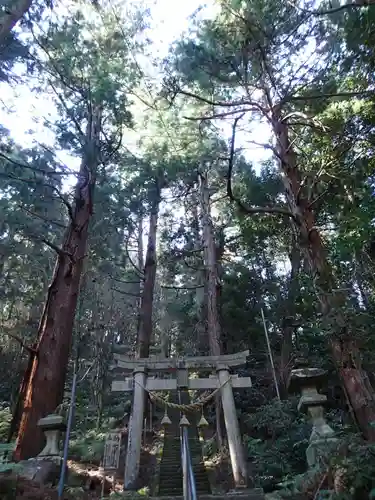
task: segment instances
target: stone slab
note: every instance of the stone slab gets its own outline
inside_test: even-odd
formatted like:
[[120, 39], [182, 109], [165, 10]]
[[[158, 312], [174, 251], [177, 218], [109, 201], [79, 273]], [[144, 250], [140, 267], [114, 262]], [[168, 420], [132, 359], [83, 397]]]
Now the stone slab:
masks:
[[302, 395], [298, 404], [298, 410], [301, 411], [306, 411], [309, 407], [320, 406], [325, 406], [327, 403], [327, 396], [317, 393], [314, 395]]
[[60, 430], [65, 429], [64, 419], [62, 416], [55, 414], [50, 414], [45, 417], [40, 419], [37, 424], [42, 430], [55, 429]]
[[61, 470], [61, 460], [35, 459], [30, 459], [28, 460], [19, 462], [21, 467], [18, 473], [23, 478], [37, 482], [41, 484], [49, 484], [56, 485], [59, 479]]
[[[158, 379], [148, 378], [146, 384], [146, 389], [149, 391], [169, 391], [176, 390], [177, 386], [176, 380], [172, 379]], [[134, 378], [130, 377], [123, 380], [116, 380], [112, 382], [112, 392], [128, 392], [133, 391], [133, 379]]]
[[132, 371], [140, 366], [145, 367], [150, 371], [173, 371], [179, 368], [193, 369], [214, 368], [219, 364], [224, 364], [231, 367], [244, 365], [249, 354], [249, 350], [237, 353], [217, 356], [204, 356], [180, 358], [170, 358], [158, 359], [146, 358], [134, 359], [121, 354], [114, 354], [114, 358], [117, 363], [117, 367], [127, 371]]
[[[177, 389], [177, 381], [174, 379], [166, 379], [148, 378], [146, 384], [146, 389], [149, 391], [172, 391]], [[191, 390], [202, 390], [215, 389], [219, 388], [219, 382], [217, 376], [206, 378], [196, 378], [188, 380], [188, 388]], [[133, 390], [133, 378], [130, 377], [123, 380], [116, 380], [112, 382], [112, 392], [129, 392]], [[234, 389], [247, 388], [252, 387], [252, 382], [250, 377], [244, 377], [232, 376], [231, 384]]]

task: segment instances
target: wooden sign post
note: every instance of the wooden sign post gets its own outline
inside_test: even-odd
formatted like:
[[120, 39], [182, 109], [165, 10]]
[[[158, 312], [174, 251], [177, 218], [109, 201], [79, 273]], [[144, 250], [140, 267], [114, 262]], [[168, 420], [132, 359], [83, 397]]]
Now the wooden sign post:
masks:
[[[129, 427], [127, 456], [125, 470], [124, 489], [133, 489], [138, 476], [142, 434], [145, 395], [143, 390], [152, 391], [171, 391], [180, 389], [195, 390], [220, 389], [221, 393], [225, 424], [228, 438], [230, 455], [235, 484], [237, 488], [243, 488], [247, 486], [247, 469], [235, 406], [233, 388], [242, 388], [251, 387], [251, 377], [239, 377], [235, 375], [230, 375], [229, 367], [235, 367], [245, 364], [249, 352], [246, 351], [231, 355], [170, 359], [159, 359], [147, 358], [135, 360], [115, 353], [116, 367], [126, 372], [133, 372], [133, 378], [127, 377], [121, 380], [112, 381], [112, 392], [133, 391], [133, 403], [131, 423]], [[206, 378], [189, 379], [188, 369], [215, 369], [216, 374]], [[161, 379], [146, 376], [146, 371], [151, 372], [176, 372], [176, 379]]]

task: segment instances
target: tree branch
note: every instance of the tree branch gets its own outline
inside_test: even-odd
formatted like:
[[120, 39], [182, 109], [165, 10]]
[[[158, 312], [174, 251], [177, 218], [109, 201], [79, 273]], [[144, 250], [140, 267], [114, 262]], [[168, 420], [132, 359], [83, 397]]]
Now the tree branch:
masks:
[[243, 113], [250, 112], [256, 110], [253, 108], [249, 108], [245, 109], [241, 109], [210, 115], [198, 117], [184, 116], [182, 117], [188, 120], [195, 121], [206, 121], [215, 119], [219, 118], [223, 118], [228, 116], [232, 116], [239, 113]]
[[135, 271], [138, 275], [140, 279], [144, 280], [144, 272], [138, 268], [136, 264], [135, 264], [130, 256], [129, 250], [128, 247], [128, 241], [126, 241], [125, 246], [125, 252], [128, 259], [130, 263], [133, 267]]
[[18, 336], [9, 332], [3, 332], [6, 333], [4, 334], [9, 336], [15, 340], [20, 344], [22, 348], [26, 349], [29, 353], [35, 355], [37, 354], [37, 350], [25, 344], [25, 342]]
[[232, 186], [232, 175], [234, 162], [235, 146], [235, 139], [236, 129], [238, 121], [242, 118], [243, 114], [235, 119], [232, 128], [232, 135], [230, 151], [228, 170], [227, 175], [227, 195], [231, 201], [236, 203], [239, 208], [243, 213], [250, 214], [272, 214], [285, 215], [294, 219], [295, 219], [294, 215], [289, 211], [280, 207], [249, 207], [244, 204], [234, 196]]
[[67, 256], [71, 258], [72, 258], [72, 255], [69, 253], [63, 250], [59, 247], [45, 238], [41, 238], [40, 241], [45, 244], [52, 249], [60, 256]]
[[185, 260], [187, 259], [184, 259], [184, 263], [188, 268], [193, 270], [197, 272], [200, 272], [204, 270], [205, 268], [201, 266], [201, 267], [198, 268], [190, 264]]
[[332, 14], [348, 9], [360, 9], [367, 6], [373, 5], [375, 4], [375, 0], [358, 0], [355, 2], [349, 2], [338, 7], [325, 10], [311, 10], [298, 6], [290, 0], [287, 2], [297, 9], [303, 12], [316, 16], [328, 15]]
[[109, 278], [117, 282], [119, 282], [125, 284], [137, 284], [139, 285], [142, 280], [140, 277], [140, 281], [129, 281], [123, 280], [119, 278], [116, 278], [108, 274]]
[[184, 290], [194, 290], [200, 288], [204, 288], [205, 285], [184, 286], [178, 287], [179, 286], [167, 285], [161, 285], [161, 288], [167, 289]]
[[293, 96], [287, 97], [282, 100], [280, 104], [283, 104], [290, 101], [296, 101], [313, 100], [327, 98], [339, 97], [343, 97], [370, 96], [374, 96], [375, 92], [372, 90], [362, 90], [364, 91], [348, 92], [340, 92], [329, 94], [315, 94], [303, 96]]
[[57, 90], [53, 83], [50, 80], [49, 84], [52, 88], [55, 94], [59, 100], [66, 112], [68, 117], [74, 124], [76, 128], [78, 135], [82, 140], [83, 141], [82, 145], [85, 143], [86, 137], [81, 128], [77, 120], [74, 116], [72, 111], [68, 106], [65, 100]]
[[113, 287], [110, 289], [121, 294], [126, 295], [132, 296], [135, 297], [140, 298], [141, 296], [142, 295], [133, 293], [129, 292], [126, 292], [122, 290], [121, 290]]
[[27, 213], [33, 217], [39, 218], [45, 222], [55, 225], [64, 229], [68, 228], [67, 227], [67, 226], [57, 221], [55, 221], [36, 213], [31, 211], [25, 207], [21, 206], [23, 205], [18, 205], [19, 208]]
[[240, 99], [237, 101], [214, 101], [212, 100], [179, 88], [175, 90], [181, 94], [195, 99], [206, 104], [217, 107], [229, 107], [242, 106], [246, 105], [251, 106], [264, 114], [265, 110], [261, 105], [255, 101], [244, 99]]
[[72, 175], [77, 176], [77, 173], [69, 170], [61, 172], [55, 171], [50, 171], [38, 168], [27, 164], [22, 162], [22, 163], [8, 156], [1, 151], [0, 152], [0, 157], [1, 157], [10, 163], [16, 166], [27, 169], [43, 174], [47, 176], [59, 175], [63, 176], [68, 175]]

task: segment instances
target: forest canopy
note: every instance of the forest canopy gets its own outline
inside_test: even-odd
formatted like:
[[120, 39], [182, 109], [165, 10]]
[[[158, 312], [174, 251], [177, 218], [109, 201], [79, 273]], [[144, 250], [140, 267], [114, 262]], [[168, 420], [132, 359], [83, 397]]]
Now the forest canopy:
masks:
[[[0, 439], [16, 442], [15, 461], [38, 454], [44, 438], [36, 422], [65, 405], [73, 374], [90, 369], [77, 394], [76, 441], [92, 428], [104, 431], [123, 415], [127, 399], [111, 393], [113, 347], [126, 344], [130, 356], [147, 359], [156, 349], [164, 357], [230, 354], [249, 349], [250, 353], [244, 373], [252, 377], [253, 385], [236, 401], [242, 437], [254, 471], [254, 484], [271, 489], [306, 470], [307, 421], [296, 409], [296, 402], [287, 390], [290, 373], [300, 362], [327, 371], [328, 419], [346, 448], [333, 458], [346, 472], [344, 486], [329, 486], [337, 494], [368, 494], [374, 487], [375, 470], [369, 463], [375, 439], [374, 348], [375, 280], [375, 194], [374, 2], [287, 0], [219, 0], [190, 2], [119, 0], [0, 0], [0, 402]], [[220, 407], [210, 408], [210, 425], [215, 426], [220, 450], [226, 444], [219, 423]]]

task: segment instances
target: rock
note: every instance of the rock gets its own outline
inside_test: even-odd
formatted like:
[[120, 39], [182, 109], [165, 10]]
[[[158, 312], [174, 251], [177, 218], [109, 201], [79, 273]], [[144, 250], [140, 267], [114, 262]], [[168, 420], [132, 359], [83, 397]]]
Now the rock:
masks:
[[[101, 492], [103, 479], [103, 474], [101, 470], [97, 469], [89, 470], [75, 466], [76, 467], [69, 466], [68, 469], [66, 479], [66, 485], [70, 487], [77, 488], [82, 488], [83, 491], [95, 491], [99, 493]], [[104, 478], [104, 493], [106, 494], [111, 491], [112, 484], [106, 475]]]
[[29, 460], [20, 462], [21, 467], [19, 471], [19, 475], [24, 478], [28, 480], [36, 482], [40, 484], [57, 485], [58, 483], [61, 471], [61, 464], [59, 461], [44, 459], [45, 460], [31, 459]]

